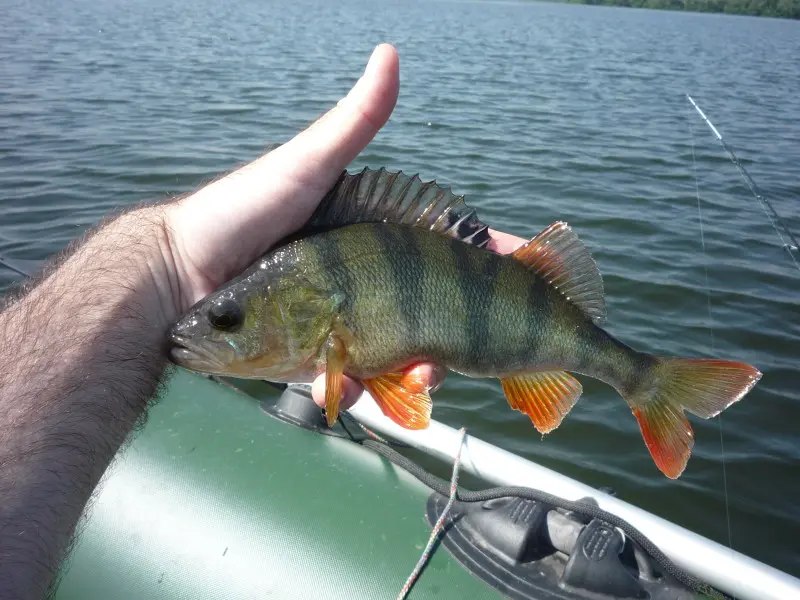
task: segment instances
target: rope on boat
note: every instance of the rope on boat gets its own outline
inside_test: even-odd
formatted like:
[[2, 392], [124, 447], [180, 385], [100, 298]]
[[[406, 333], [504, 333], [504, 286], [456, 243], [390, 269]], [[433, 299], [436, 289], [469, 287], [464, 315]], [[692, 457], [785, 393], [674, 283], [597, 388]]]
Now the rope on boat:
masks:
[[[641, 532], [622, 518], [604, 510], [586, 500], [571, 501], [537, 489], [517, 486], [505, 486], [475, 491], [459, 490], [455, 478], [450, 485], [450, 500], [439, 520], [442, 522], [454, 499], [464, 502], [483, 502], [497, 498], [518, 497], [537, 501], [604, 521], [610, 525], [619, 528], [657, 562], [665, 572], [690, 589], [705, 598], [716, 600], [729, 600], [730, 597], [685, 571], [673, 562], [651, 541]], [[448, 490], [446, 481], [427, 471], [407, 457], [390, 447], [375, 440], [365, 439], [360, 444], [369, 448], [396, 465], [404, 469], [433, 490], [442, 495], [447, 495]], [[409, 580], [412, 584], [425, 562], [438, 532], [439, 521], [437, 523], [426, 550]], [[461, 428], [462, 441], [454, 465], [454, 479], [457, 475], [465, 431]], [[406, 597], [401, 593], [397, 600], [401, 600]], [[454, 480], [456, 485], [454, 497], [453, 492]]]
[[397, 600], [404, 600], [408, 594], [428, 560], [437, 539], [444, 526], [445, 521], [450, 510], [457, 498], [458, 484], [458, 479], [461, 455], [466, 434], [466, 429], [462, 427], [459, 431], [459, 446], [453, 466], [453, 471], [450, 483], [450, 493], [448, 501], [438, 520], [434, 526], [427, 544], [418, 562], [398, 595]]
[[385, 444], [390, 444], [387, 440], [376, 433], [357, 420], [353, 419], [356, 424], [368, 435], [374, 439]]

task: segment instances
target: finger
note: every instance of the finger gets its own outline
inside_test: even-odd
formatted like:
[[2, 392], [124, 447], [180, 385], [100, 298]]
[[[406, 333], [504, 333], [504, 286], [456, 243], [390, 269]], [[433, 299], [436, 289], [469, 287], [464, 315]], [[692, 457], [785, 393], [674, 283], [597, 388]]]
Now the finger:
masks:
[[[343, 397], [340, 403], [340, 412], [349, 409], [357, 402], [364, 390], [360, 383], [350, 378], [345, 376], [343, 383]], [[312, 385], [312, 396], [315, 402], [320, 408], [324, 408], [325, 404], [325, 375], [324, 373], [316, 377]]]
[[[186, 253], [190, 262], [201, 275], [217, 284], [244, 267], [275, 243], [306, 222], [327, 190], [334, 184], [345, 168], [371, 140], [388, 119], [395, 106], [399, 90], [399, 59], [393, 46], [382, 44], [375, 49], [363, 75], [347, 95], [331, 110], [307, 129], [279, 148], [205, 187], [176, 204], [170, 220], [180, 224], [181, 253]], [[219, 248], [226, 248], [224, 260], [219, 255]]]
[[[396, 103], [399, 89], [399, 60], [393, 47], [385, 44], [375, 49], [363, 75], [347, 95], [331, 110], [307, 129], [282, 146], [198, 192], [193, 199], [193, 210], [201, 211], [200, 203], [224, 209], [229, 218], [235, 219], [239, 213], [245, 221], [253, 218], [253, 210], [235, 211], [236, 206], [252, 207], [264, 203], [268, 198], [270, 206], [280, 206], [283, 210], [282, 219], [276, 221], [274, 211], [266, 211], [252, 225], [254, 236], [265, 241], [267, 231], [272, 230], [272, 238], [279, 239], [301, 225], [309, 218], [322, 196], [336, 181], [344, 169], [366, 146], [388, 119]], [[270, 245], [265, 243], [263, 251]]]
[[[430, 363], [419, 363], [409, 369], [414, 372], [426, 383], [430, 393], [435, 392], [443, 382], [446, 376], [446, 369], [436, 364]], [[359, 382], [345, 376], [344, 381], [344, 391], [343, 398], [340, 404], [340, 410], [346, 410], [352, 407], [356, 403], [363, 393], [363, 387]], [[312, 396], [315, 402], [321, 407], [325, 407], [325, 374], [323, 373], [316, 378], [312, 385]]]
[[512, 253], [523, 244], [529, 240], [491, 229], [489, 229], [491, 239], [488, 245], [488, 249], [501, 254], [508, 254]]
[[427, 386], [429, 393], [435, 392], [442, 384], [446, 377], [447, 369], [433, 363], [419, 363], [410, 368], [410, 371], [419, 377], [422, 381], [427, 382]]
[[285, 162], [291, 176], [325, 193], [338, 178], [345, 167], [361, 152], [388, 120], [396, 104], [399, 90], [399, 59], [395, 50], [391, 45], [381, 44], [374, 50], [363, 75], [347, 96], [338, 102], [337, 106], [289, 142], [275, 151], [272, 160]]

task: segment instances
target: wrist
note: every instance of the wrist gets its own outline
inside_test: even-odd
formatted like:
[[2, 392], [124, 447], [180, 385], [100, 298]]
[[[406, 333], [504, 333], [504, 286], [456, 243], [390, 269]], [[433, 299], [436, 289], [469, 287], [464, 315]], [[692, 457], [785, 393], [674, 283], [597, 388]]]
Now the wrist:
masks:
[[183, 310], [183, 303], [179, 277], [172, 251], [171, 237], [168, 231], [162, 206], [140, 208], [121, 215], [97, 231], [75, 255], [75, 264], [70, 266], [78, 273], [85, 272], [87, 280], [98, 282], [91, 286], [100, 294], [96, 301], [101, 304], [111, 300], [111, 304], [131, 307], [133, 311], [124, 311], [163, 332], [179, 317]]
[[112, 327], [116, 329], [135, 329], [140, 336], [149, 332], [148, 338], [156, 341], [164, 338], [165, 333], [181, 312], [175, 265], [170, 255], [169, 244], [161, 208], [156, 206], [137, 209], [120, 215], [96, 227], [46, 264], [41, 274], [22, 289], [18, 299], [11, 296], [0, 316], [0, 320], [12, 324], [11, 331], [28, 329], [20, 325], [29, 321], [37, 324], [34, 339], [26, 342], [28, 346], [36, 347], [45, 340], [57, 339], [64, 331], [76, 329], [88, 332]]

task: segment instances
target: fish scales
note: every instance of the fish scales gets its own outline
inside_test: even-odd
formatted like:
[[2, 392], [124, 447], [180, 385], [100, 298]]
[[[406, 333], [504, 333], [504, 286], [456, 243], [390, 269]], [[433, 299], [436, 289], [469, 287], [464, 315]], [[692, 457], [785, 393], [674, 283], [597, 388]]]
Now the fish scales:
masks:
[[[502, 338], [505, 327], [495, 331], [490, 330], [490, 321], [497, 289], [496, 282], [502, 268], [502, 263], [486, 253], [469, 252], [472, 248], [463, 244], [450, 244], [455, 266], [461, 299], [465, 307], [465, 316], [470, 326], [464, 331], [469, 341], [462, 355], [465, 361], [472, 365], [479, 365], [488, 362], [495, 354], [498, 338]], [[503, 306], [495, 306], [494, 310], [503, 310]]]
[[[339, 289], [345, 296], [340, 311], [346, 329], [354, 335], [349, 347], [347, 365], [356, 373], [371, 373], [396, 365], [398, 356], [405, 356], [403, 363], [428, 355], [438, 358], [464, 355], [468, 339], [466, 307], [459, 293], [451, 294], [456, 288], [447, 284], [454, 281], [452, 265], [448, 272], [446, 261], [452, 262], [452, 255], [443, 248], [429, 248], [426, 254], [413, 236], [404, 235], [408, 228], [391, 229], [383, 226], [366, 226], [334, 231], [324, 236], [310, 238], [299, 245], [301, 254], [307, 246], [318, 258], [312, 262], [323, 266], [331, 263], [327, 251], [347, 258], [336, 266], [312, 274], [334, 294]], [[441, 310], [448, 303], [457, 310]]]
[[[426, 277], [431, 270], [428, 262], [423, 256], [419, 246], [409, 234], [413, 231], [409, 228], [392, 229], [376, 225], [364, 233], [373, 237], [380, 249], [379, 256], [387, 271], [385, 280], [372, 282], [364, 277], [363, 282], [365, 287], [370, 287], [376, 283], [386, 285], [387, 301], [392, 300], [396, 309], [396, 314], [399, 319], [398, 325], [392, 330], [392, 335], [397, 337], [393, 340], [387, 340], [390, 346], [394, 346], [401, 352], [411, 356], [419, 356], [424, 350], [425, 332], [432, 323], [428, 323], [426, 307], [431, 300], [431, 290]], [[369, 326], [367, 321], [362, 320], [357, 326], [354, 322], [355, 331]], [[418, 265], [416, 269], [411, 265]]]
[[305, 275], [332, 294], [341, 293], [344, 298], [339, 310], [347, 330], [353, 335], [346, 363], [349, 375], [364, 376], [400, 368], [421, 360], [437, 362], [469, 376], [488, 377], [525, 370], [535, 363], [567, 365], [573, 370], [594, 374], [592, 362], [582, 362], [579, 349], [591, 346], [594, 352], [583, 352], [584, 357], [595, 357], [609, 339], [588, 340], [585, 331], [596, 327], [578, 310], [540, 278], [513, 259], [413, 229], [384, 224], [366, 224], [338, 230], [297, 242], [297, 253], [304, 265]]

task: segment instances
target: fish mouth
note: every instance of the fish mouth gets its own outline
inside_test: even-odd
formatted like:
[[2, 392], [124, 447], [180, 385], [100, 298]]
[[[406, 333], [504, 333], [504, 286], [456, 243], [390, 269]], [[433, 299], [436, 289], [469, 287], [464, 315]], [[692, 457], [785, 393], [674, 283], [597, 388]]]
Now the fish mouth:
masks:
[[220, 373], [224, 370], [226, 365], [218, 358], [217, 354], [201, 342], [197, 343], [186, 336], [174, 332], [169, 335], [169, 340], [171, 344], [169, 351], [170, 360], [177, 365], [193, 370], [210, 373]]

